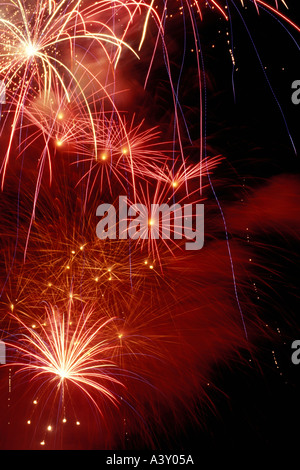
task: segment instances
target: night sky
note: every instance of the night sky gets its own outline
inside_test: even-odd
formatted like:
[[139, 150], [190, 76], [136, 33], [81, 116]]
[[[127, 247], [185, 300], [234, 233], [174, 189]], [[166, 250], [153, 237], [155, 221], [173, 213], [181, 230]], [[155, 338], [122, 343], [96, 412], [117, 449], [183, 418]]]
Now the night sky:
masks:
[[[113, 291], [106, 284], [93, 291], [87, 274], [93, 271], [100, 256], [95, 244], [83, 262], [76, 253], [72, 259], [73, 278], [67, 287], [78, 295], [76, 306], [90, 298], [107, 311], [115, 310], [125, 326], [132, 328], [132, 338], [121, 364], [146, 377], [145, 381], [135, 382], [126, 376], [127, 393], [111, 387], [122, 400], [118, 408], [105, 404], [102, 418], [72, 384], [69, 389], [71, 398], [64, 403], [59, 394], [28, 374], [18, 376], [10, 365], [19, 357], [11, 345], [8, 351], [8, 364], [0, 367], [0, 450], [38, 450], [45, 439], [44, 450], [95, 450], [140, 452], [158, 450], [171, 453], [190, 453], [196, 457], [204, 450], [281, 450], [297, 448], [299, 439], [299, 367], [291, 362], [292, 343], [299, 338], [299, 254], [300, 204], [299, 128], [300, 106], [292, 103], [292, 82], [300, 80], [299, 59], [299, 32], [261, 6], [259, 16], [252, 1], [245, 0], [246, 9], [237, 1], [218, 2], [229, 7], [230, 22], [214, 9], [203, 7], [203, 20], [197, 19], [202, 84], [203, 120], [202, 134], [205, 156], [223, 155], [224, 159], [205, 181], [207, 218], [205, 224], [205, 244], [201, 252], [168, 259], [166, 250], [161, 250], [165, 273], [163, 277], [153, 257], [155, 281], [142, 275], [137, 293], [131, 295], [132, 281], [125, 269], [129, 254], [113, 246], [104, 249], [107, 257], [122, 259], [126, 280], [117, 272]], [[8, 311], [16, 291], [21, 299], [12, 312], [30, 323], [43, 319], [38, 302], [55, 302], [60, 309], [66, 300], [38, 285], [41, 279], [58, 281], [63, 291], [66, 278], [59, 270], [61, 247], [73, 248], [68, 240], [91, 244], [95, 233], [95, 208], [100, 201], [112, 202], [124, 187], [114, 186], [114, 174], [104, 173], [104, 182], [109, 174], [115, 194], [110, 193], [108, 184], [101, 195], [96, 184], [92, 189], [84, 218], [81, 205], [85, 192], [78, 184], [88, 167], [80, 167], [80, 150], [64, 152], [53, 145], [53, 183], [49, 190], [47, 164], [38, 197], [36, 217], [28, 247], [28, 261], [22, 266], [35, 184], [40, 141], [33, 142], [31, 159], [17, 158], [18, 149], [16, 137], [1, 199], [1, 340], [18, 342], [21, 331]], [[146, 128], [158, 127], [165, 143], [174, 138], [174, 110], [164, 51], [159, 42], [145, 91], [143, 87], [155, 45], [158, 25], [150, 21], [142, 60], [137, 62], [129, 50], [121, 56], [116, 82], [117, 89], [126, 89], [125, 93], [116, 96], [116, 104], [139, 122], [144, 118]], [[183, 148], [191, 163], [198, 164], [201, 139], [199, 105], [199, 85], [194, 34], [185, 2], [185, 25], [180, 1], [168, 2], [168, 17], [164, 26], [173, 82], [178, 86], [178, 95], [182, 113], [179, 118]], [[60, 430], [47, 439], [42, 437], [50, 416], [57, 429], [63, 408], [69, 411], [67, 431]], [[287, 0], [289, 11], [279, 2], [279, 10], [296, 23], [300, 23], [298, 0]], [[30, 430], [27, 425], [36, 395], [51, 396], [33, 417]], [[128, 34], [133, 50], [138, 46], [141, 29], [134, 24]], [[227, 248], [226, 235], [230, 246], [239, 297], [238, 305]], [[1, 129], [1, 148], [6, 149], [9, 121]], [[143, 255], [137, 250], [131, 259], [131, 276]], [[26, 129], [26, 116], [23, 124], [22, 139], [31, 128]], [[180, 155], [178, 140], [175, 136], [176, 155]], [[127, 166], [120, 174], [127, 180]], [[112, 342], [110, 329], [104, 339]], [[242, 318], [246, 325], [248, 338], [243, 328]]]

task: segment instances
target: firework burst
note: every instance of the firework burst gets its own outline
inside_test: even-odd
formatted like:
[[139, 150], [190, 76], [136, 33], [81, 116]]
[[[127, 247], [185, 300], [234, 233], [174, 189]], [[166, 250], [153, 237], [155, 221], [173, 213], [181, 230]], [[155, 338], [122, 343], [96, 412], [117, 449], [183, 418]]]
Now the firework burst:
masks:
[[[215, 364], [227, 364], [237, 358], [244, 364], [251, 360], [256, 337], [267, 335], [257, 306], [252, 300], [257, 291], [255, 268], [260, 268], [264, 261], [254, 260], [254, 243], [250, 244], [249, 228], [258, 233], [257, 215], [262, 211], [266, 229], [277, 221], [273, 210], [267, 207], [274, 194], [271, 190], [265, 198], [249, 202], [249, 214], [231, 204], [232, 194], [224, 211], [216, 193], [225, 194], [227, 182], [240, 195], [236, 178], [228, 169], [232, 165], [214, 149], [208, 152], [207, 123], [207, 77], [201, 30], [206, 15], [232, 27], [233, 11], [241, 19], [251, 40], [244, 17], [245, 9], [266, 13], [287, 30], [299, 31], [299, 27], [287, 17], [285, 1], [240, 0], [174, 1], [98, 1], [10, 0], [0, 4], [0, 79], [5, 82], [7, 102], [1, 108], [1, 163], [2, 189], [9, 187], [1, 200], [1, 336], [7, 348], [10, 394], [12, 381], [17, 393], [21, 390], [30, 402], [27, 424], [36, 423], [34, 439], [19, 445], [30, 448], [49, 444], [46, 438], [37, 436], [47, 423], [47, 432], [55, 431], [60, 440], [48, 447], [67, 448], [62, 429], [70, 418], [79, 426], [79, 413], [86, 414], [91, 430], [77, 446], [114, 448], [116, 435], [121, 449], [128, 446], [128, 431], [145, 446], [159, 447], [159, 435], [168, 436], [171, 428], [180, 428], [185, 418], [198, 421], [199, 400], [215, 409], [211, 394]], [[151, 210], [153, 205], [190, 205], [205, 202], [205, 249], [200, 254], [183, 251], [182, 226], [171, 225], [171, 232], [154, 232], [158, 216]], [[144, 207], [145, 232], [138, 232], [136, 239], [97, 239], [97, 206], [103, 202], [114, 204], [121, 192], [135, 213], [127, 213], [126, 225], [138, 212], [137, 205]], [[230, 53], [229, 66], [236, 67], [235, 48], [227, 25], [226, 46]], [[23, 419], [23, 395], [15, 405], [19, 414], [10, 427], [16, 430]], [[173, 22], [181, 28], [178, 38], [169, 33]], [[159, 71], [159, 85], [150, 81]], [[241, 223], [248, 239], [240, 235]], [[186, 90], [182, 92], [184, 73]]]
[[116, 379], [109, 372], [115, 365], [106, 358], [114, 354], [110, 351], [116, 346], [109, 344], [107, 340], [100, 340], [101, 336], [106, 336], [103, 332], [111, 320], [98, 319], [91, 324], [92, 310], [86, 309], [76, 316], [76, 325], [71, 312], [71, 308], [69, 304], [66, 314], [59, 312], [53, 306], [46, 307], [46, 312], [43, 323], [38, 322], [34, 325], [27, 326], [26, 322], [12, 314], [12, 319], [19, 324], [20, 329], [24, 329], [24, 333], [18, 333], [16, 342], [6, 343], [17, 350], [21, 356], [20, 360], [14, 363], [14, 366], [20, 366], [19, 373], [25, 372], [28, 376], [33, 374], [34, 380], [41, 378], [44, 383], [50, 382], [50, 387], [54, 381], [60, 392], [64, 394], [67, 382], [71, 382], [81, 389], [94, 404], [101, 413], [101, 409], [88, 390], [92, 388], [114, 403], [118, 400], [105, 384], [108, 383], [121, 385], [120, 381]]
[[[83, 64], [83, 60], [89, 53], [91, 47], [102, 50], [108, 61], [109, 67], [114, 67], [116, 59], [120, 56], [123, 47], [130, 47], [121, 39], [117, 38], [108, 24], [98, 17], [105, 19], [114, 8], [103, 2], [88, 6], [81, 6], [81, 2], [75, 1], [69, 2], [63, 1], [58, 4], [41, 0], [35, 4], [20, 1], [16, 2], [8, 2], [3, 5], [0, 21], [0, 42], [1, 50], [0, 75], [6, 84], [8, 101], [6, 110], [7, 116], [12, 113], [11, 129], [7, 144], [7, 149], [2, 164], [2, 189], [17, 127], [22, 122], [24, 109], [37, 97], [47, 106], [51, 99], [52, 91], [60, 85], [64, 100], [68, 103], [72, 101], [80, 100], [88, 118], [96, 156], [97, 154], [97, 143], [92, 113], [86, 92], [86, 83], [95, 81], [101, 90], [105, 90], [105, 86], [100, 83], [97, 74], [92, 73], [92, 67], [88, 68]], [[117, 7], [125, 9], [128, 14], [128, 9], [123, 2], [117, 2]], [[117, 52], [111, 53], [108, 49], [108, 45], [116, 48]], [[8, 117], [2, 126], [3, 133]], [[58, 108], [56, 115], [61, 116]]]

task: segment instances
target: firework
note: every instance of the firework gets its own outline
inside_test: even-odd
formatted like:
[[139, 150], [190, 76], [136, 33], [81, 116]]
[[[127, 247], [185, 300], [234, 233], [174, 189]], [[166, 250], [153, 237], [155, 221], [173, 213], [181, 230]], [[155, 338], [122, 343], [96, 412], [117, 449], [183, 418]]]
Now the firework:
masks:
[[[86, 92], [87, 82], [95, 81], [101, 90], [106, 90], [99, 80], [98, 73], [93, 73], [93, 67], [87, 68], [83, 62], [92, 47], [103, 51], [108, 63], [108, 67], [113, 67], [123, 48], [129, 46], [115, 35], [107, 22], [97, 18], [107, 19], [110, 9], [116, 14], [115, 8], [120, 9], [124, 8], [128, 16], [129, 8], [122, 2], [116, 2], [116, 5], [109, 7], [106, 1], [88, 6], [80, 6], [81, 2], [74, 1], [70, 2], [63, 1], [58, 4], [40, 0], [35, 6], [29, 2], [18, 1], [3, 4], [2, 13], [0, 20], [1, 32], [0, 44], [2, 49], [1, 53], [0, 74], [6, 85], [8, 101], [7, 113], [12, 113], [11, 129], [7, 144], [7, 149], [2, 164], [2, 188], [17, 126], [23, 121], [23, 112], [32, 100], [39, 98], [47, 107], [51, 101], [52, 90], [59, 84], [62, 90], [64, 100], [68, 103], [72, 101], [80, 100], [88, 117], [95, 152], [97, 156], [97, 143], [92, 113]], [[114, 46], [117, 52], [108, 51], [108, 45]], [[2, 134], [7, 122], [8, 116], [2, 126]], [[56, 109], [56, 116], [60, 117], [60, 110]], [[128, 21], [133, 18], [130, 13]], [[79, 50], [85, 51], [82, 55]]]
[[[43, 323], [38, 323], [34, 326], [27, 326], [25, 322], [13, 314], [12, 317], [26, 333], [19, 333], [16, 343], [6, 343], [10, 346], [15, 348], [22, 356], [20, 361], [13, 364], [17, 366], [21, 366], [20, 373], [34, 374], [35, 379], [42, 377], [43, 382], [47, 382], [47, 375], [50, 382], [58, 380], [57, 386], [63, 394], [65, 390], [65, 382], [69, 381], [75, 384], [91, 398], [88, 388], [94, 389], [108, 399], [114, 402], [116, 399], [111, 391], [103, 385], [107, 382], [121, 384], [115, 378], [104, 371], [113, 368], [114, 364], [109, 362], [106, 358], [113, 354], [109, 352], [112, 348], [106, 341], [98, 339], [109, 322], [108, 320], [99, 319], [90, 326], [92, 310], [85, 310], [76, 316], [76, 324], [73, 329], [74, 320], [69, 303], [66, 313], [58, 312], [51, 306], [47, 308]], [[95, 400], [92, 401], [100, 412], [101, 411]]]
[[[278, 217], [289, 223], [295, 213], [282, 215], [269, 207], [276, 193], [281, 194], [283, 185], [249, 200], [249, 211], [244, 210], [246, 197], [240, 195], [240, 182], [229, 161], [216, 149], [208, 149], [207, 100], [208, 83], [201, 29], [207, 15], [225, 25], [229, 65], [236, 69], [235, 49], [229, 32], [234, 11], [241, 19], [252, 42], [243, 13], [251, 6], [256, 19], [263, 12], [295, 31], [300, 29], [285, 15], [286, 2], [253, 0], [234, 1], [129, 1], [100, 2], [18, 0], [0, 4], [0, 77], [6, 84], [7, 103], [1, 108], [1, 142], [3, 150], [1, 169], [3, 196], [1, 200], [1, 340], [7, 346], [10, 437], [8, 447], [18, 434], [20, 448], [126, 448], [137, 439], [142, 447], [160, 447], [159, 437], [173, 439], [172, 429], [182, 429], [186, 421], [199, 422], [199, 403], [215, 411], [213, 396], [216, 364], [249, 363], [254, 355], [256, 338], [267, 337], [265, 322], [260, 317], [257, 272], [264, 264], [263, 256], [259, 259], [249, 233], [259, 234], [259, 215], [264, 213], [263, 227], [273, 227]], [[205, 248], [201, 253], [185, 251], [181, 232], [183, 227], [172, 223], [170, 232], [155, 232], [152, 206], [201, 204], [205, 203]], [[121, 194], [131, 207], [144, 206], [144, 231], [135, 239], [123, 239], [121, 230], [116, 239], [97, 238], [97, 207], [103, 203], [116, 205]], [[30, 437], [21, 430], [27, 425], [34, 429]], [[233, 203], [225, 187], [235, 189]], [[179, 24], [181, 36], [171, 36]], [[135, 216], [128, 211], [126, 225]], [[224, 194], [225, 208], [217, 197]]]

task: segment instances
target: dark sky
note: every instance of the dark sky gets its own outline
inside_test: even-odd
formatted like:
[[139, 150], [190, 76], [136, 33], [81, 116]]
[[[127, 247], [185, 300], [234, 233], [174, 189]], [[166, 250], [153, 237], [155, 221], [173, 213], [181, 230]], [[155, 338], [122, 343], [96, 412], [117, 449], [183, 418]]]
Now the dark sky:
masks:
[[[244, 184], [249, 193], [264, 186], [272, 176], [285, 175], [299, 177], [299, 157], [295, 153], [291, 140], [300, 153], [299, 136], [300, 106], [295, 106], [291, 100], [293, 80], [300, 80], [299, 57], [299, 48], [290, 36], [273, 17], [263, 12], [258, 19], [254, 8], [243, 15], [249, 31], [231, 4], [232, 30], [221, 21], [215, 20], [215, 13], [207, 13], [199, 29], [206, 72], [207, 96], [206, 124], [208, 149], [227, 157], [230, 182], [236, 176], [235, 189], [232, 184], [218, 187], [223, 199], [230, 200], [241, 192]], [[299, 250], [299, 233], [293, 237], [287, 229], [288, 234], [272, 233], [262, 234], [255, 240], [259, 254], [262, 245], [272, 247], [264, 257], [264, 263], [280, 268], [278, 276], [266, 278], [266, 271], [262, 269], [261, 276], [265, 283], [262, 295], [265, 301], [259, 305], [264, 319], [278, 335], [275, 341], [260, 340], [253, 364], [247, 355], [242, 359], [249, 362], [249, 367], [242, 365], [215, 367], [214, 383], [222, 393], [213, 393], [214, 411], [203, 409], [199, 399], [199, 424], [193, 423], [173, 435], [172, 449], [198, 452], [204, 450], [262, 449], [277, 450], [298, 448], [297, 424], [299, 420], [299, 380], [300, 368], [291, 364], [291, 342], [300, 337], [298, 312], [299, 306], [297, 290], [300, 272], [297, 261]], [[181, 81], [182, 104], [189, 121], [192, 139], [198, 140], [198, 129], [197, 114], [193, 108], [197, 94], [194, 78], [197, 74], [193, 52], [186, 55], [186, 64]], [[160, 96], [168, 80], [159, 66], [153, 73], [149, 86], [153, 93]], [[164, 121], [168, 111], [159, 99], [153, 107], [152, 119]], [[298, 0], [287, 0], [290, 7], [289, 17], [300, 23]], [[234, 90], [232, 84], [232, 66], [229, 49], [233, 44], [235, 61]], [[159, 436], [161, 450], [170, 447], [169, 436]], [[140, 443], [133, 435], [127, 448], [134, 451]], [[182, 44], [175, 31], [166, 29], [167, 35]], [[187, 35], [187, 51], [193, 47], [192, 35]], [[299, 45], [299, 34], [289, 29]], [[232, 44], [227, 44], [228, 36], [233, 40]], [[179, 72], [175, 62], [172, 67]], [[160, 75], [164, 79], [158, 84]], [[254, 39], [254, 46], [248, 34]]]

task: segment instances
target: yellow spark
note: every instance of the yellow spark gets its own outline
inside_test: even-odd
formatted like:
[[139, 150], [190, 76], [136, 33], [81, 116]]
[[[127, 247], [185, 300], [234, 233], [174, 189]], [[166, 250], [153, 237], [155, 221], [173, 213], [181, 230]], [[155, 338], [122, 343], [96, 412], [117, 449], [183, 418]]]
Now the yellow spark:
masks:
[[33, 57], [35, 56], [37, 52], [37, 48], [32, 44], [28, 44], [28, 46], [27, 44], [25, 48], [25, 52], [27, 56], [28, 57]]

